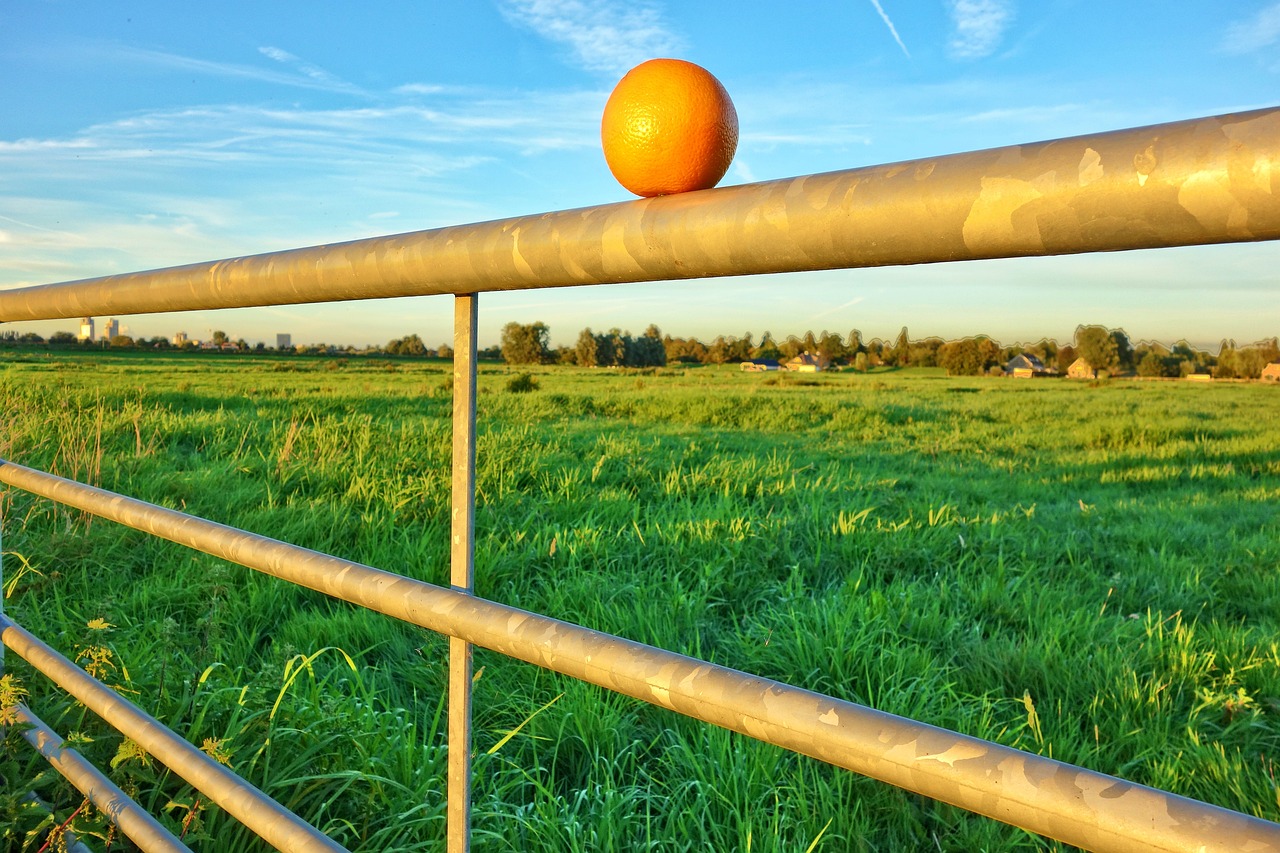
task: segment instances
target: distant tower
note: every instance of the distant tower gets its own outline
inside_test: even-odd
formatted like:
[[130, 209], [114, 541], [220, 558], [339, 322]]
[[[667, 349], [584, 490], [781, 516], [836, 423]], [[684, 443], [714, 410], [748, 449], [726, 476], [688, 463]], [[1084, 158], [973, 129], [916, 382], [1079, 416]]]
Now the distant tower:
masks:
[[106, 321], [103, 333], [102, 340], [109, 342], [114, 338], [119, 335], [119, 325], [118, 320], [111, 318]]
[[276, 338], [276, 349], [282, 351], [292, 349], [291, 334], [285, 333], [277, 333]]
[[188, 340], [187, 332], [183, 331], [177, 331], [172, 338], [172, 345], [175, 347], [180, 347], [186, 344]]
[[81, 318], [80, 332], [78, 338], [82, 341], [87, 340], [92, 341], [94, 337], [94, 320], [90, 317]]

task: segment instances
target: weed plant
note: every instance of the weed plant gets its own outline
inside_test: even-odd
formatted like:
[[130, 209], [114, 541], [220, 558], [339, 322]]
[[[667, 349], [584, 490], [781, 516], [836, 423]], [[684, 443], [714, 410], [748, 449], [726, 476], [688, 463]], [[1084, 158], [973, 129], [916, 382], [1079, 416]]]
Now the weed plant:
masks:
[[[478, 595], [1278, 821], [1274, 760], [1280, 740], [1280, 391], [1262, 385], [949, 379], [922, 373], [817, 375], [800, 382], [709, 367], [635, 371], [483, 367], [480, 378], [476, 582]], [[99, 667], [109, 684], [351, 849], [442, 850], [445, 778], [443, 716], [447, 642], [432, 634], [9, 489], [2, 493], [6, 612], [67, 655]], [[0, 365], [0, 455], [17, 462], [437, 584], [448, 578], [449, 364], [196, 357], [5, 356]], [[1052, 850], [1055, 842], [482, 650], [476, 658], [474, 844], [480, 851], [794, 850]], [[38, 713], [178, 833], [229, 850], [261, 849], [245, 829], [125, 743], [10, 653], [5, 662]], [[35, 790], [62, 822], [83, 800], [11, 737], [4, 743], [5, 815], [21, 813], [8, 791]], [[53, 818], [23, 816], [43, 831], [5, 835], [9, 849], [38, 849]], [[83, 831], [105, 835], [105, 823], [83, 820]]]

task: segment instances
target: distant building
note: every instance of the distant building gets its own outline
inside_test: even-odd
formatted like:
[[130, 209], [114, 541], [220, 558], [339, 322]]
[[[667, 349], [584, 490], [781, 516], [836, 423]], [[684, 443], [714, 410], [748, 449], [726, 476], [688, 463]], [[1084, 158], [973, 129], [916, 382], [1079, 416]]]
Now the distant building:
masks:
[[276, 349], [282, 351], [292, 349], [291, 334], [285, 333], [277, 333], [276, 338]]
[[1260, 377], [1263, 381], [1280, 383], [1280, 361], [1274, 362], [1267, 365], [1262, 369]]
[[1068, 367], [1067, 374], [1068, 378], [1075, 379], [1093, 379], [1097, 378], [1097, 370], [1087, 361], [1082, 357], [1077, 359]]
[[747, 372], [754, 372], [775, 371], [780, 369], [780, 365], [778, 361], [773, 359], [754, 359], [741, 362], [740, 369]]
[[172, 338], [172, 345], [175, 347], [183, 347], [188, 341], [188, 337], [186, 331], [177, 331]]
[[90, 317], [81, 318], [80, 329], [78, 339], [82, 341], [92, 341], [94, 337], [94, 320]]
[[102, 340], [109, 342], [114, 338], [119, 335], [119, 324], [118, 320], [112, 318], [107, 320], [102, 335]]
[[1050, 376], [1051, 372], [1036, 355], [1029, 353], [1022, 353], [1009, 361], [1005, 367], [1005, 372], [1016, 378], [1032, 378]]
[[825, 357], [807, 352], [790, 360], [783, 366], [784, 370], [799, 372], [819, 372], [825, 370], [829, 367], [829, 362]]

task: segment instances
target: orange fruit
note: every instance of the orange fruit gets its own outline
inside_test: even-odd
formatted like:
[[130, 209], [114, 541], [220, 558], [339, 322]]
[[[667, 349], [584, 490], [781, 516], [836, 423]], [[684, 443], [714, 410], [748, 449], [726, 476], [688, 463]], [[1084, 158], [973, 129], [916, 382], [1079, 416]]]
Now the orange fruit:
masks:
[[630, 70], [614, 88], [604, 109], [601, 132], [604, 155], [612, 174], [626, 189], [640, 196], [649, 197], [712, 188], [723, 178], [734, 155], [738, 139], [737, 114], [726, 90], [712, 74], [695, 64], [681, 60], [661, 58], [649, 60]]

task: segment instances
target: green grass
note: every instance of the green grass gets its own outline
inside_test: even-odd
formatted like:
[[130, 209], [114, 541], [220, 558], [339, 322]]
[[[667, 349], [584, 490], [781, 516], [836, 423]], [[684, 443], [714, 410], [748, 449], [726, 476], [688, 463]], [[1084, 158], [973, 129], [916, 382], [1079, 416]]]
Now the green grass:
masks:
[[[482, 596], [1278, 821], [1280, 810], [1272, 760], [1280, 751], [1280, 393], [1257, 384], [1075, 383], [945, 378], [924, 372], [769, 377], [706, 367], [627, 371], [484, 367], [480, 375], [476, 587]], [[11, 490], [2, 493], [8, 613], [67, 654], [104, 644], [127, 670], [109, 673], [136, 702], [193, 741], [221, 738], [236, 770], [353, 850], [441, 850], [444, 829], [443, 638]], [[441, 362], [4, 354], [0, 454], [11, 460], [437, 584], [448, 577], [449, 365]], [[1012, 828], [484, 651], [477, 653], [475, 842], [476, 850], [807, 850], [1058, 850], [1057, 845]], [[186, 835], [255, 850], [246, 832], [159, 767], [128, 760], [112, 772], [177, 831], [194, 810]], [[22, 676], [33, 709], [58, 731], [90, 733], [84, 752], [108, 767], [121, 741], [10, 654], [5, 667]], [[19, 746], [0, 756], [65, 817], [80, 803]]]

